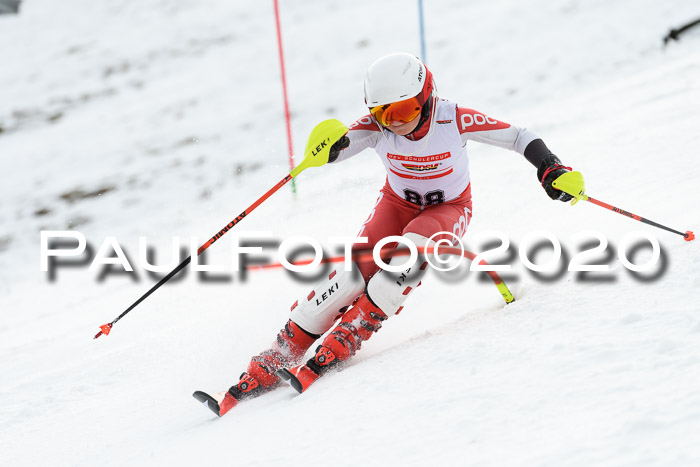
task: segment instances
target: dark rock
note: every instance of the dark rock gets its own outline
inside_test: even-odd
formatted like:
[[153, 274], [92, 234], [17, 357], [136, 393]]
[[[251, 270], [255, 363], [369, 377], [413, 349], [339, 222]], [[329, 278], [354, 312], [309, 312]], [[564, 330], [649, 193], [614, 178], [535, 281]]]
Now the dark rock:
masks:
[[19, 13], [19, 9], [21, 0], [0, 0], [0, 14], [15, 14]]

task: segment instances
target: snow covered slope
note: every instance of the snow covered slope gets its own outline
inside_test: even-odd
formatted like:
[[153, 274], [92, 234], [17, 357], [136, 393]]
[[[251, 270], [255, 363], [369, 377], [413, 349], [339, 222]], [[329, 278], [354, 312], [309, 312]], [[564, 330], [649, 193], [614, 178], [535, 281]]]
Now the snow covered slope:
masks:
[[[216, 421], [190, 397], [194, 389], [220, 391], [234, 383], [251, 355], [267, 346], [286, 319], [290, 304], [309, 290], [280, 271], [252, 273], [247, 281], [203, 285], [190, 272], [185, 279], [158, 291], [116, 326], [111, 336], [92, 340], [98, 325], [112, 320], [153, 283], [140, 268], [135, 275], [110, 275], [101, 281], [85, 267], [60, 269], [53, 283], [39, 268], [39, 231], [75, 228], [97, 248], [106, 236], [115, 236], [137, 266], [139, 235], [158, 247], [158, 260], [167, 261], [173, 236], [205, 240], [288, 172], [272, 3], [148, 0], [139, 2], [25, 1], [20, 15], [0, 19], [0, 465], [422, 465], [699, 465], [700, 414], [700, 255], [698, 245], [583, 202], [572, 206], [550, 202], [536, 182], [533, 168], [517, 154], [479, 145], [470, 147], [475, 214], [466, 241], [476, 251], [485, 245], [477, 236], [496, 229], [510, 237], [514, 252], [528, 234], [541, 229], [555, 234], [571, 257], [580, 246], [576, 233], [592, 229], [609, 239], [611, 273], [582, 279], [569, 272], [547, 282], [518, 267], [508, 282], [518, 301], [505, 308], [494, 286], [473, 274], [451, 281], [432, 273], [399, 316], [391, 319], [344, 370], [322, 379], [303, 396], [285, 388], [249, 402]], [[694, 32], [663, 50], [660, 40], [668, 30], [698, 16], [694, 1], [469, 1], [426, 1], [427, 61], [442, 97], [536, 131], [564, 161], [585, 174], [589, 195], [681, 230], [700, 230], [697, 151], [700, 141], [700, 34]], [[362, 80], [365, 67], [382, 54], [401, 50], [419, 54], [418, 15], [413, 2], [358, 0], [350, 3], [281, 1], [296, 154], [302, 154], [308, 132], [320, 120], [335, 117], [349, 124], [363, 114]], [[340, 165], [304, 172], [296, 198], [283, 189], [235, 229], [242, 231], [271, 230], [279, 238], [310, 234], [326, 245], [330, 236], [354, 235], [374, 203], [385, 176], [376, 156], [368, 152]], [[624, 236], [637, 229], [653, 234], [662, 246], [665, 267], [652, 279], [636, 278], [615, 258]], [[209, 262], [228, 265], [231, 244], [223, 240], [209, 250]], [[640, 264], [650, 255], [645, 249], [634, 258]]]

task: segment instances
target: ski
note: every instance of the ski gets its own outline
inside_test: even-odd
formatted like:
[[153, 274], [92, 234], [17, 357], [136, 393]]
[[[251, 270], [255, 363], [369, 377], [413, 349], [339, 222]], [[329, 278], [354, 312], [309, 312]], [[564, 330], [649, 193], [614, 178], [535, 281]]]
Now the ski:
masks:
[[302, 365], [289, 369], [284, 368], [277, 371], [276, 374], [281, 379], [286, 382], [291, 386], [299, 393], [303, 393], [307, 388], [321, 376], [315, 372], [305, 364]]
[[195, 391], [192, 396], [198, 401], [202, 403], [219, 417], [221, 416], [219, 403], [213, 397], [206, 393], [201, 391]]

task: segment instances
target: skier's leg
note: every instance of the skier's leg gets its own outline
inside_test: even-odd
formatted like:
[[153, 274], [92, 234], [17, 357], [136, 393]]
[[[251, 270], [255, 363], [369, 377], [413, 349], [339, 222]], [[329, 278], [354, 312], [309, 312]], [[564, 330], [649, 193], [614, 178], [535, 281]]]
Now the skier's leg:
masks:
[[[340, 321], [317, 349], [315, 357], [306, 364], [319, 374], [328, 366], [347, 359], [356, 353], [362, 343], [381, 327], [381, 323], [397, 310], [390, 307], [386, 309], [373, 301], [369, 289], [378, 275], [379, 266], [371, 260], [371, 264], [359, 264], [360, 270], [368, 284], [365, 292], [342, 317]], [[379, 241], [387, 236], [400, 235], [421, 211], [419, 206], [414, 205], [398, 197], [387, 184], [382, 190], [379, 198], [367, 221], [363, 225], [358, 236], [366, 236], [369, 244], [361, 245], [357, 249], [372, 247]], [[405, 260], [397, 257], [394, 262]]]
[[[241, 399], [252, 397], [277, 386], [280, 381], [275, 371], [284, 367], [289, 368], [298, 364], [306, 351], [318, 337], [328, 331], [343, 314], [363, 293], [367, 278], [377, 270], [373, 262], [369, 265], [359, 265], [360, 274], [341, 268], [330, 273], [328, 277], [315, 286], [311, 293], [294, 303], [289, 321], [270, 348], [253, 357], [246, 371], [242, 375], [240, 381], [227, 392], [226, 401], [231, 407]], [[404, 227], [420, 210], [394, 195], [387, 184], [382, 190], [376, 203], [367, 220], [363, 225], [358, 236], [368, 237], [369, 244], [359, 245], [359, 248], [373, 247], [376, 242], [388, 235], [399, 235]], [[350, 317], [342, 318], [347, 321]]]
[[[282, 367], [288, 368], [297, 365], [308, 347], [321, 335], [328, 331], [341, 316], [342, 329], [347, 329], [347, 323], [352, 323], [355, 316], [368, 324], [359, 331], [359, 339], [367, 339], [371, 333], [368, 328], [378, 328], [383, 315], [379, 309], [374, 317], [368, 303], [362, 302], [362, 297], [366, 281], [376, 270], [377, 266], [372, 263], [355, 265], [361, 274], [341, 269], [331, 272], [326, 280], [319, 283], [308, 296], [299, 300], [293, 305], [288, 326], [292, 328], [292, 335], [300, 337], [285, 346], [279, 343], [289, 341], [289, 332], [282, 330], [271, 348], [254, 357], [238, 384], [229, 390], [228, 397], [236, 401], [259, 394], [276, 386], [280, 381], [275, 372]], [[371, 248], [381, 239], [387, 236], [400, 234], [407, 223], [420, 212], [420, 208], [397, 197], [387, 184], [381, 191], [376, 204], [359, 232], [358, 236], [368, 237], [369, 243], [357, 245], [359, 249]], [[345, 313], [354, 302], [357, 302], [350, 312]], [[286, 350], [294, 348], [294, 353]], [[369, 318], [365, 319], [364, 312]]]
[[[299, 300], [293, 305], [290, 317], [293, 322], [308, 332], [320, 336], [327, 332], [346, 310], [362, 295], [367, 281], [371, 276], [369, 267], [353, 263], [353, 270], [347, 272], [342, 267], [330, 273], [326, 280], [319, 282], [308, 296]], [[417, 207], [413, 206], [396, 196], [387, 185], [382, 190], [375, 206], [360, 230], [359, 236], [364, 236], [368, 238], [368, 243], [358, 245], [360, 249], [372, 248], [379, 240], [387, 236], [399, 235], [407, 224], [419, 211]]]
[[[360, 347], [362, 342], [368, 340], [374, 332], [378, 331], [383, 321], [402, 310], [404, 303], [412, 291], [419, 286], [428, 266], [427, 260], [419, 256], [418, 261], [400, 273], [391, 273], [381, 269], [369, 279], [365, 293], [351, 309], [344, 314], [340, 322], [324, 340], [317, 350], [315, 356], [305, 365], [319, 375], [334, 365], [353, 356]], [[450, 235], [434, 235], [440, 232], [449, 232], [460, 238], [465, 233], [471, 216], [471, 200], [469, 196], [459, 198], [458, 202], [427, 208], [407, 224], [402, 233], [404, 237], [413, 242], [419, 249], [433, 242], [429, 237], [439, 240], [446, 238], [453, 240]], [[393, 266], [405, 263], [405, 257], [395, 257], [388, 263]]]
[[362, 293], [364, 289], [364, 282], [358, 274], [340, 268], [331, 272], [327, 278], [317, 284], [307, 296], [293, 303], [289, 321], [279, 333], [270, 348], [253, 357], [244, 376], [263, 390], [276, 386], [280, 379], [274, 374], [279, 368], [294, 366], [300, 362], [308, 348], [322, 335], [332, 327], [334, 323]]
[[[398, 197], [387, 183], [381, 190], [376, 204], [358, 233], [357, 237], [367, 237], [368, 243], [358, 244], [353, 247], [354, 254], [370, 250], [381, 240], [386, 237], [401, 235], [406, 225], [421, 212], [420, 207]], [[361, 273], [366, 283], [378, 271], [380, 267], [371, 259], [357, 263]]]
[[342, 267], [332, 271], [324, 280], [318, 283], [308, 295], [298, 300], [294, 303], [290, 317], [293, 322], [308, 332], [320, 336], [330, 329], [334, 323], [363, 292], [365, 283], [353, 264], [353, 271], [345, 271]]
[[306, 364], [316, 375], [320, 375], [329, 368], [340, 362], [347, 360], [361, 348], [362, 343], [370, 338], [372, 334], [380, 329], [383, 321], [387, 319], [387, 315], [373, 303], [365, 292], [360, 298], [342, 317], [340, 321], [331, 332], [324, 339], [322, 343], [317, 349], [315, 355]]
[[246, 370], [240, 377], [240, 381], [229, 389], [220, 405], [222, 414], [229, 410], [239, 401], [257, 396], [277, 386], [281, 381], [275, 373], [279, 368], [296, 366], [300, 363], [306, 351], [321, 335], [325, 333], [351, 304], [362, 294], [365, 284], [359, 274], [341, 269], [332, 271], [326, 279], [318, 283], [308, 295], [294, 303], [289, 320], [278, 334], [270, 347], [252, 358]]
[[[468, 203], [447, 203], [426, 209], [408, 224], [401, 234], [416, 245], [419, 252], [426, 246], [443, 239], [456, 243], [455, 237], [461, 238], [466, 231], [471, 217], [471, 201], [468, 197]], [[391, 316], [401, 311], [408, 296], [419, 286], [429, 264], [420, 254], [417, 262], [400, 273], [393, 273], [383, 270], [376, 273], [367, 284], [367, 293], [371, 299], [387, 316]], [[404, 264], [406, 256], [393, 258], [389, 261], [389, 265], [394, 266]], [[448, 234], [439, 234], [446, 231]]]
[[[391, 273], [381, 270], [372, 276], [367, 285], [365, 292], [361, 297], [342, 317], [340, 321], [317, 349], [314, 357], [307, 362], [307, 366], [319, 375], [334, 365], [351, 357], [360, 349], [362, 343], [370, 338], [372, 334], [380, 329], [384, 320], [400, 311], [410, 292], [417, 287], [426, 270], [427, 262], [419, 258], [416, 264], [400, 273]], [[419, 248], [428, 242], [428, 238], [412, 233], [408, 233], [403, 236], [416, 243]], [[390, 266], [406, 262], [405, 257], [397, 257], [389, 261]]]

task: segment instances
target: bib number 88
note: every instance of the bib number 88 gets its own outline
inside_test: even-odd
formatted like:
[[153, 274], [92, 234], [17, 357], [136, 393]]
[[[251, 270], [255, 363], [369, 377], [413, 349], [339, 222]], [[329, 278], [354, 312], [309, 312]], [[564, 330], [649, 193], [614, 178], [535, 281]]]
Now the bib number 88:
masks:
[[440, 204], [445, 201], [444, 192], [441, 190], [435, 190], [427, 193], [422, 197], [418, 192], [408, 189], [404, 189], [405, 199], [409, 202], [420, 206], [424, 206]]

